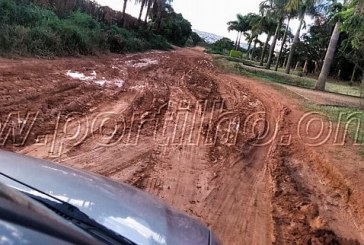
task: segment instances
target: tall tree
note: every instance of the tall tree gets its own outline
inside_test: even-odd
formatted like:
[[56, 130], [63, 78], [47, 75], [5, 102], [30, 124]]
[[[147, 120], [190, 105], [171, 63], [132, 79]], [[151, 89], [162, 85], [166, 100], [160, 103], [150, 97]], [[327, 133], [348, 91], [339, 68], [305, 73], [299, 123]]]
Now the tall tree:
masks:
[[247, 17], [240, 14], [237, 14], [237, 20], [228, 22], [228, 30], [231, 31], [233, 30], [238, 32], [237, 38], [235, 44], [235, 49], [238, 50], [240, 46], [240, 43], [242, 34], [249, 30], [250, 27], [249, 24]]
[[145, 21], [144, 19], [145, 24], [147, 24], [148, 18], [150, 15], [152, 4], [156, 1], [154, 0], [147, 0], [148, 4], [147, 5], [147, 11], [145, 17]]
[[287, 3], [288, 0], [267, 0], [263, 2], [262, 1], [260, 9], [268, 9], [275, 18], [277, 22], [275, 32], [269, 52], [268, 60], [265, 69], [270, 69], [273, 59], [274, 52], [277, 41], [281, 28], [284, 19], [286, 15], [285, 7]]
[[287, 22], [283, 38], [282, 37], [282, 42], [279, 53], [277, 59], [276, 65], [275, 67], [275, 71], [278, 71], [278, 67], [280, 62], [280, 59], [282, 55], [283, 49], [285, 45], [287, 38], [288, 33], [289, 35], [288, 31], [289, 33], [289, 25], [291, 17], [289, 15]]
[[257, 47], [258, 42], [260, 42], [258, 38], [258, 35], [256, 35], [254, 40], [254, 44], [252, 50], [251, 51], [251, 55], [249, 59], [252, 60], [254, 59], [254, 54], [256, 50], [256, 45]]
[[[331, 66], [338, 44], [340, 36], [342, 22], [338, 20], [335, 25], [327, 50], [325, 57], [323, 66], [320, 73], [318, 80], [315, 86], [316, 91], [317, 90], [324, 91], [325, 89], [326, 82], [329, 75]], [[344, 5], [346, 2], [346, 0], [344, 0]]]
[[173, 12], [173, 7], [172, 9], [171, 3], [174, 1], [172, 0], [154, 0], [153, 6], [151, 12], [152, 10], [152, 14], [153, 28], [158, 32], [160, 31], [161, 23], [163, 16], [171, 12]]
[[266, 32], [267, 36], [265, 44], [264, 44], [261, 56], [260, 62], [260, 66], [263, 66], [265, 57], [267, 52], [266, 53], [269, 42], [270, 41], [274, 31], [272, 28], [274, 28], [274, 24], [272, 23], [273, 25], [268, 28], [268, 32]]
[[138, 19], [138, 23], [140, 24], [142, 15], [143, 13], [144, 8], [147, 2], [147, 0], [136, 0], [136, 3], [140, 3], [141, 5]]
[[[249, 46], [247, 54], [247, 57], [251, 57], [249, 54], [254, 51], [258, 40], [257, 39], [257, 38], [261, 33], [260, 23], [262, 18], [261, 16], [253, 13], [250, 13], [245, 16], [247, 25], [246, 27], [246, 31], [250, 30], [251, 34], [249, 37]], [[254, 40], [254, 48], [252, 49], [250, 49], [251, 45]]]
[[262, 13], [262, 16], [258, 24], [258, 29], [259, 27], [260, 31], [266, 33], [267, 37], [263, 47], [260, 59], [260, 66], [263, 66], [265, 56], [268, 45], [274, 31], [275, 27], [276, 24], [274, 19], [269, 14]]
[[235, 49], [237, 49], [238, 45], [238, 41], [241, 33], [240, 32], [238, 29], [238, 22], [236, 21], [231, 21], [227, 23], [228, 27], [228, 31], [230, 32], [231, 31], [237, 31], [237, 35], [236, 40], [234, 44], [235, 45]]
[[123, 3], [122, 17], [121, 21], [123, 26], [124, 24], [125, 26], [125, 17], [127, 5], [128, 0], [124, 0]]
[[250, 53], [251, 49], [251, 45], [253, 41], [255, 38], [255, 36], [251, 33], [244, 33], [244, 35], [246, 39], [245, 39], [248, 43], [247, 53], [246, 54], [246, 58], [249, 58]]
[[278, 21], [278, 22], [275, 33], [270, 49], [268, 60], [265, 68], [268, 69], [270, 69], [273, 59], [274, 52], [276, 44], [278, 38], [279, 32], [281, 28], [283, 20], [282, 16]]
[[331, 64], [333, 60], [336, 50], [340, 35], [340, 31], [341, 23], [337, 22], [333, 31], [327, 51], [325, 57], [323, 66], [320, 73], [319, 78], [315, 86], [316, 91], [317, 90], [324, 91], [325, 87], [326, 81], [330, 72]]
[[289, 74], [290, 72], [296, 48], [300, 40], [300, 36], [301, 30], [304, 24], [304, 19], [306, 14], [309, 14], [313, 16], [317, 16], [318, 14], [316, 6], [316, 3], [320, 0], [289, 0], [285, 8], [287, 12], [297, 12], [299, 17], [299, 26], [296, 33], [292, 44], [287, 62], [286, 69], [286, 73]]

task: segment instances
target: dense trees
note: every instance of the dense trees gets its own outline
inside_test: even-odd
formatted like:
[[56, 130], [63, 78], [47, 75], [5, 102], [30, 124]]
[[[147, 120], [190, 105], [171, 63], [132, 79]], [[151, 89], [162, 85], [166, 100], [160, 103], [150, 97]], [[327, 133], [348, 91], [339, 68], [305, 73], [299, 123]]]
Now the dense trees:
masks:
[[[141, 5], [141, 13], [144, 8], [148, 7], [147, 15], [151, 21], [145, 25], [141, 25], [141, 15], [139, 16], [139, 20], [123, 12], [115, 11], [107, 7], [100, 6], [96, 2], [87, 0], [0, 0], [0, 54], [35, 55], [84, 55], [107, 51], [116, 52], [123, 52], [140, 51], [148, 49], [166, 49], [170, 48], [167, 40], [173, 44], [183, 46], [190, 36], [192, 32], [190, 23], [180, 15], [176, 14], [170, 6], [168, 0], [137, 0]], [[127, 2], [119, 1], [124, 4], [125, 10]]]

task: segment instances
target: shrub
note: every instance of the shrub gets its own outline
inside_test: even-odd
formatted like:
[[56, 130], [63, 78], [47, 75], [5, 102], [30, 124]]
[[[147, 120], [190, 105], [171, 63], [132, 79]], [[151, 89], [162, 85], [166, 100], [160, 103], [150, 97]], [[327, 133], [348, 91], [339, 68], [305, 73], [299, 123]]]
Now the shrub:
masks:
[[31, 29], [30, 29], [27, 36], [26, 43], [28, 53], [45, 56], [48, 55], [53, 55], [60, 54], [61, 52], [61, 38], [49, 28], [45, 27], [36, 27]]
[[242, 52], [240, 51], [234, 50], [232, 50], [231, 49], [230, 54], [229, 56], [235, 58], [242, 58]]
[[210, 45], [210, 50], [214, 51], [216, 53], [225, 54], [229, 54], [228, 51], [234, 49], [234, 44], [230, 39], [226, 38], [223, 38]]
[[107, 42], [109, 46], [109, 50], [114, 53], [122, 53], [126, 45], [126, 44], [125, 40], [123, 36], [119, 34], [113, 34], [109, 35]]
[[[0, 0], [0, 54], [37, 55], [43, 56], [66, 55], [85, 55], [108, 51], [119, 53], [141, 51], [149, 49], [167, 49], [171, 48], [165, 39], [161, 36], [155, 34], [148, 30], [129, 30], [112, 25], [98, 22], [89, 15], [79, 11], [72, 12], [60, 18], [52, 11], [37, 6], [31, 3], [31, 0]], [[182, 20], [179, 16], [171, 27], [179, 26], [180, 35], [185, 35], [184, 24], [175, 24]]]

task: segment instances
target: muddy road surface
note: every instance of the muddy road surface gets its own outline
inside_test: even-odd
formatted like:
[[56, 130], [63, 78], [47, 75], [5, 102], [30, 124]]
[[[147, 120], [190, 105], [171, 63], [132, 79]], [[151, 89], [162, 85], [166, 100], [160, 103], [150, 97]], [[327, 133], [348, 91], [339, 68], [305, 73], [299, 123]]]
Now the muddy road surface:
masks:
[[1, 130], [0, 141], [2, 148], [41, 158], [59, 162], [66, 165], [100, 174], [133, 185], [157, 196], [176, 208], [186, 212], [210, 226], [224, 244], [364, 244], [364, 160], [358, 153], [359, 147], [346, 137], [342, 127], [328, 122], [319, 114], [303, 112], [296, 99], [259, 81], [226, 73], [215, 66], [211, 57], [196, 49], [178, 49], [172, 52], [151, 52], [141, 54], [48, 60], [23, 59], [19, 60], [0, 59], [0, 94]]

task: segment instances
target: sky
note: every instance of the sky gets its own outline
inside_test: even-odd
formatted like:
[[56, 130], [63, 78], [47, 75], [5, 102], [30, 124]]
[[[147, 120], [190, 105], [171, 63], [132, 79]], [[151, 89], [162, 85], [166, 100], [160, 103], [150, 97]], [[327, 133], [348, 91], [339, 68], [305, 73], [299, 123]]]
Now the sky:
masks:
[[[237, 14], [240, 13], [244, 15], [250, 13], [259, 13], [259, 5], [262, 0], [173, 0], [172, 6], [177, 13], [182, 13], [184, 17], [190, 21], [193, 29], [203, 31], [230, 38], [235, 41], [236, 37], [236, 33], [227, 31], [227, 22], [235, 19]], [[118, 10], [122, 10], [123, 0], [96, 0], [99, 4], [109, 6], [114, 9]], [[134, 0], [128, 3], [127, 12], [134, 16], [138, 16], [140, 7], [134, 4]], [[298, 27], [298, 20], [292, 20], [290, 26], [294, 34]], [[266, 36], [262, 35], [259, 40], [264, 41]]]

